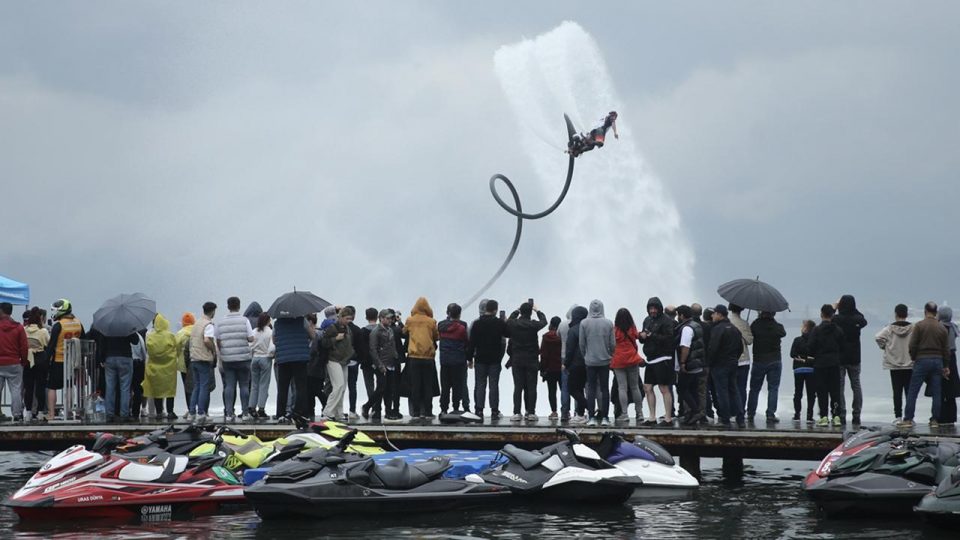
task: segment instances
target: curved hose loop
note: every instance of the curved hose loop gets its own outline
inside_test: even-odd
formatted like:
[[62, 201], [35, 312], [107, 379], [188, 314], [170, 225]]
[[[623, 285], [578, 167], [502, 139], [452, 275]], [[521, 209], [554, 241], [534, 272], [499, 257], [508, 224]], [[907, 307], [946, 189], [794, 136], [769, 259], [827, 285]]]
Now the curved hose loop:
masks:
[[[551, 214], [558, 208], [565, 198], [572, 182], [575, 157], [571, 154], [569, 158], [568, 169], [564, 186], [557, 200], [548, 208], [542, 212], [531, 214], [524, 213], [519, 195], [514, 185], [505, 175], [495, 174], [490, 178], [489, 187], [492, 195], [501, 208], [517, 218], [516, 230], [513, 243], [507, 256], [492, 278], [464, 304], [464, 308], [468, 307], [478, 300], [502, 275], [511, 262], [517, 251], [521, 238], [524, 220], [534, 220], [541, 219]], [[497, 180], [504, 182], [510, 192], [514, 203], [513, 207], [509, 206], [500, 196], [497, 190]], [[573, 137], [572, 125], [567, 117], [568, 131], [568, 139]]]

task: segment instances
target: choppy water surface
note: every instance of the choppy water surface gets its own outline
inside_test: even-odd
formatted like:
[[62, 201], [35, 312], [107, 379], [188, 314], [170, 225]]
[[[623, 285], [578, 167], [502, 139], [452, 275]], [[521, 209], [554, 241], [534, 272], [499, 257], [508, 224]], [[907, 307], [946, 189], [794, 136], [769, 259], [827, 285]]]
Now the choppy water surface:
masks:
[[[452, 512], [436, 515], [393, 516], [321, 521], [288, 520], [264, 523], [252, 511], [159, 523], [46, 522], [39, 524], [21, 524], [10, 509], [0, 509], [0, 536], [19, 538], [89, 538], [115, 536], [130, 538], [380, 538], [464, 539], [469, 538], [705, 538], [714, 539], [753, 538], [835, 539], [862, 538], [956, 538], [955, 534], [924, 526], [919, 521], [865, 520], [828, 520], [818, 515], [814, 506], [803, 497], [798, 484], [814, 463], [762, 461], [749, 462], [743, 484], [731, 485], [722, 482], [719, 460], [704, 460], [704, 483], [694, 496], [681, 500], [633, 501], [629, 505], [613, 508], [548, 507]], [[0, 453], [0, 493], [4, 498], [19, 487], [47, 458], [40, 454]]]

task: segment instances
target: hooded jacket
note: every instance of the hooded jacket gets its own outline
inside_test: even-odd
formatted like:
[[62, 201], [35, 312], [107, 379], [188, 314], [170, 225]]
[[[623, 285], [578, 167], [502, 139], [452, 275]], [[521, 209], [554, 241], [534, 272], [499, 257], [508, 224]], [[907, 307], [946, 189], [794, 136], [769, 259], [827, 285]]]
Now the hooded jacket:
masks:
[[861, 313], [857, 310], [855, 299], [852, 295], [843, 295], [837, 304], [837, 312], [832, 321], [839, 326], [844, 336], [844, 346], [841, 352], [840, 365], [849, 366], [859, 366], [861, 362], [861, 345], [860, 341], [861, 329], [867, 326], [867, 322]]
[[435, 356], [437, 343], [439, 339], [439, 333], [437, 323], [433, 316], [433, 311], [425, 297], [420, 297], [415, 303], [411, 311], [411, 316], [405, 321], [403, 333], [408, 336], [407, 347], [407, 357], [417, 359], [428, 359], [433, 360]]
[[249, 304], [249, 305], [243, 313], [243, 316], [247, 318], [250, 321], [251, 327], [255, 329], [257, 326], [259, 316], [264, 312], [261, 306], [258, 302], [254, 301]]
[[938, 319], [944, 326], [948, 333], [948, 346], [951, 351], [956, 351], [956, 341], [958, 334], [958, 327], [952, 320], [953, 315], [952, 308], [944, 306], [939, 308], [938, 315]]
[[914, 363], [909, 354], [909, 344], [914, 325], [906, 321], [895, 321], [876, 334], [875, 341], [883, 352], [883, 369], [893, 370], [904, 369], [912, 369]]
[[153, 328], [146, 336], [146, 348], [149, 360], [145, 366], [144, 381], [142, 385], [145, 398], [171, 398], [176, 396], [177, 380], [178, 339], [170, 330], [170, 324], [161, 314], [157, 314], [154, 319]]
[[588, 310], [584, 307], [578, 306], [573, 309], [571, 316], [571, 320], [566, 340], [566, 353], [563, 360], [563, 364], [567, 369], [585, 366], [585, 362], [584, 357], [579, 345], [579, 336], [581, 323], [588, 315]]
[[512, 365], [523, 367], [537, 367], [539, 360], [539, 355], [538, 332], [548, 325], [547, 317], [541, 312], [536, 312], [538, 320], [534, 320], [528, 316], [522, 316], [518, 310], [513, 312], [507, 322], [510, 338], [509, 348]]
[[813, 358], [815, 368], [821, 368], [839, 366], [841, 361], [841, 357], [845, 342], [844, 334], [841, 328], [832, 321], [822, 321], [811, 333], [808, 343], [808, 355]]
[[542, 373], [558, 373], [562, 371], [561, 338], [555, 330], [551, 330], [543, 335], [540, 346], [540, 363], [539, 368]]
[[596, 367], [609, 366], [616, 346], [613, 322], [604, 316], [604, 304], [599, 300], [593, 300], [590, 304], [588, 318], [581, 322], [579, 333], [579, 345], [587, 366]]
[[29, 347], [26, 333], [22, 325], [18, 323], [8, 316], [4, 315], [0, 319], [0, 366], [8, 366], [17, 365], [28, 366]]
[[642, 360], [637, 346], [638, 332], [635, 326], [631, 326], [626, 334], [618, 327], [614, 328], [615, 340], [615, 349], [610, 364], [610, 369], [621, 369], [639, 365]]
[[753, 337], [753, 358], [754, 362], [772, 362], [781, 360], [781, 344], [782, 338], [786, 336], [786, 332], [783, 326], [772, 317], [760, 316], [751, 325], [751, 329]]
[[647, 304], [647, 313], [652, 306], [658, 310], [658, 316], [647, 316], [642, 323], [642, 331], [650, 334], [645, 338], [639, 340], [643, 345], [643, 352], [646, 357], [648, 365], [673, 358], [677, 342], [675, 336], [675, 322], [664, 313], [662, 303], [658, 297], [651, 297]]
[[563, 321], [561, 323], [557, 330], [557, 333], [561, 341], [561, 357], [566, 358], [566, 339], [571, 322], [573, 310], [578, 306], [574, 303], [568, 310]]

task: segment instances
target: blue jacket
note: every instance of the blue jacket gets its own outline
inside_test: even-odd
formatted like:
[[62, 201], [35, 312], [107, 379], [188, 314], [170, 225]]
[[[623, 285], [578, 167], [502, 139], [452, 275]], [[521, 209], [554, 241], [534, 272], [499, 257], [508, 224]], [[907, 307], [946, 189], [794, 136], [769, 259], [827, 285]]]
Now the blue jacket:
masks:
[[460, 320], [456, 320], [446, 319], [438, 324], [439, 338], [439, 357], [441, 365], [466, 365], [467, 348], [469, 341], [466, 323]]
[[274, 339], [276, 347], [276, 364], [299, 362], [308, 362], [310, 357], [310, 339], [305, 326], [305, 321], [303, 317], [289, 319], [285, 318], [277, 319], [274, 325]]

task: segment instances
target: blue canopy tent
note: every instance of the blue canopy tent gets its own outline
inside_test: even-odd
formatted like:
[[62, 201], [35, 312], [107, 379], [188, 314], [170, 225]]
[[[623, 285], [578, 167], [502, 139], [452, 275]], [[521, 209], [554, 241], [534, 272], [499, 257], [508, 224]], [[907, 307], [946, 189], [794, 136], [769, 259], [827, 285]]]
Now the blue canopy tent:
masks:
[[29, 285], [18, 282], [0, 275], [0, 302], [8, 302], [17, 305], [28, 305], [30, 300]]

